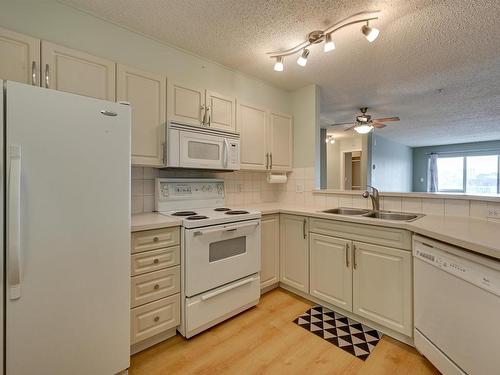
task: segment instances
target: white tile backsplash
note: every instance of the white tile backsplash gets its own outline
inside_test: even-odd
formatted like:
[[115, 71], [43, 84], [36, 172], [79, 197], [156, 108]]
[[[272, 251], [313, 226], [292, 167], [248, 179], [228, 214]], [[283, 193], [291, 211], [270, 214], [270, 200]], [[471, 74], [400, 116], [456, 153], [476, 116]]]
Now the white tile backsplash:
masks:
[[263, 172], [250, 172], [246, 171], [228, 172], [223, 172], [217, 173], [206, 171], [174, 170], [162, 170], [154, 168], [144, 167], [132, 167], [131, 174], [131, 205], [132, 213], [152, 212], [154, 209], [154, 201], [155, 187], [154, 182], [156, 177], [207, 178], [219, 178], [224, 179], [226, 191], [226, 204], [235, 206], [239, 205], [278, 201], [278, 193], [285, 189], [283, 184], [268, 184], [266, 181], [267, 174]]
[[470, 202], [467, 200], [445, 200], [445, 216], [469, 216], [470, 214]]
[[422, 211], [424, 214], [435, 215], [444, 215], [444, 199], [422, 199]]
[[413, 213], [421, 213], [422, 211], [422, 200], [419, 198], [402, 198], [402, 207], [401, 211]]

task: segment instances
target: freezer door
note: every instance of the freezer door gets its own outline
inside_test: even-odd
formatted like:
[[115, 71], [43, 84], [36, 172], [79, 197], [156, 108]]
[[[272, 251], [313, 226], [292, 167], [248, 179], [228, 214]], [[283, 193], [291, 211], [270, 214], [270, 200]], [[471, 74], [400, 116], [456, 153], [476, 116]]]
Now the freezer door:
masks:
[[7, 203], [6, 249], [7, 255], [6, 332], [6, 367], [8, 375], [47, 374], [114, 374], [129, 367], [130, 210], [130, 110], [128, 106], [7, 81], [6, 88], [7, 125], [6, 130]]
[[[4, 82], [0, 79], [0, 123], [1, 125], [0, 130], [0, 198], [0, 244], [4, 245], [4, 234], [3, 230], [4, 226], [4, 189], [3, 176], [5, 176], [4, 169], [4, 154], [3, 149], [4, 141], [4, 128], [3, 124], [4, 112]], [[3, 283], [4, 277], [3, 278], [4, 262], [4, 253], [2, 250], [0, 253], [0, 301], [2, 301], [2, 305], [0, 307], [0, 322], [4, 322], [4, 287]], [[4, 364], [3, 336], [4, 338], [3, 324], [0, 324], [0, 374], [4, 375], [3, 362]]]

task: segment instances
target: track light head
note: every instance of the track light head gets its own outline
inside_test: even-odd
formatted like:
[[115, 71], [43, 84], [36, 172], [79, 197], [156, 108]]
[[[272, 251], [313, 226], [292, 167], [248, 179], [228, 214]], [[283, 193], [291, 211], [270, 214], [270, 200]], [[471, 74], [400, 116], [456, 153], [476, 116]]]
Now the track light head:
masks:
[[276, 61], [274, 65], [274, 70], [278, 72], [282, 72], [284, 69], [283, 61], [283, 57], [282, 56], [278, 56], [277, 58], [276, 56]]
[[376, 40], [379, 34], [379, 30], [377, 28], [373, 28], [369, 26], [368, 21], [367, 24], [362, 26], [361, 30], [363, 34], [370, 43]]
[[297, 64], [303, 67], [305, 67], [306, 66], [309, 53], [309, 50], [306, 48], [305, 47], [301, 55], [297, 60]]
[[324, 51], [325, 53], [333, 50], [336, 48], [335, 44], [332, 39], [331, 34], [326, 34], [325, 38]]

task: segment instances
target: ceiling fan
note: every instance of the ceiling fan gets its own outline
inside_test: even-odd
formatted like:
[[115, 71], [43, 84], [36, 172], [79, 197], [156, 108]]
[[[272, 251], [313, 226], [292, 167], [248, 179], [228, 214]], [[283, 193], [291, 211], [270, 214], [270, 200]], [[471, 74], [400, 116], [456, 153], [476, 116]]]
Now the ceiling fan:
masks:
[[341, 123], [332, 124], [331, 126], [347, 125], [353, 125], [348, 128], [344, 130], [347, 131], [354, 129], [357, 132], [361, 134], [366, 134], [370, 132], [375, 128], [379, 129], [387, 126], [384, 122], [391, 122], [400, 121], [400, 117], [392, 117], [372, 119], [370, 114], [366, 114], [368, 107], [360, 107], [361, 115], [356, 116], [355, 122], [351, 122]]

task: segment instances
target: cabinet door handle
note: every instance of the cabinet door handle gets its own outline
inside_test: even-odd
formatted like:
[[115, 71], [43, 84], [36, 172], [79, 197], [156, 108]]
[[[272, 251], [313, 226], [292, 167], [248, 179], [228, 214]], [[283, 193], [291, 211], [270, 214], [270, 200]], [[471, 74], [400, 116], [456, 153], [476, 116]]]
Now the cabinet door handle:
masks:
[[353, 245], [353, 266], [355, 270], [357, 267], [356, 252], [357, 248], [356, 250], [356, 245]]
[[154, 287], [155, 290], [157, 290], [161, 287], [160, 286], [159, 284], [155, 284]]
[[208, 125], [210, 128], [211, 124], [211, 107], [209, 106], [207, 106], [206, 110], [208, 114]]
[[272, 169], [273, 164], [272, 153], [272, 152], [268, 155], [270, 155], [270, 168], [268, 169]]
[[346, 267], [349, 268], [349, 244], [346, 243], [345, 246], [345, 257]]
[[32, 85], [37, 86], [37, 82], [36, 65], [36, 61], [32, 61], [32, 72], [31, 77]]
[[158, 264], [159, 263], [159, 259], [155, 258], [153, 261], [154, 264]]
[[269, 169], [269, 153], [266, 153], [266, 170]]
[[305, 218], [303, 221], [303, 238], [305, 239], [307, 237], [306, 230], [306, 224], [307, 222]]
[[50, 86], [50, 69], [49, 64], [46, 64], [45, 69], [45, 88], [49, 88]]
[[206, 119], [206, 107], [205, 105], [201, 105], [200, 107], [200, 111], [203, 111], [203, 114], [201, 122], [202, 122], [202, 125], [205, 125]]

